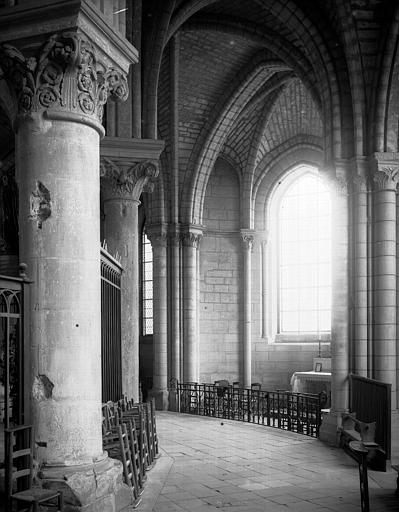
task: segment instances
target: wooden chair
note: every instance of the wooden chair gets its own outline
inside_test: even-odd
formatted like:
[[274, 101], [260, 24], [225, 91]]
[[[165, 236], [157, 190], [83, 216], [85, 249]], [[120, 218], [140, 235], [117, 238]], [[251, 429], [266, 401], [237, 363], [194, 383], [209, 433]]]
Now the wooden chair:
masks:
[[17, 426], [19, 427], [5, 429], [5, 481], [7, 502], [8, 506], [7, 510], [12, 511], [14, 502], [17, 506], [19, 511], [39, 512], [41, 504], [47, 507], [53, 507], [48, 510], [63, 511], [63, 499], [61, 491], [45, 489], [33, 485], [34, 434], [34, 426]]
[[131, 444], [129, 439], [129, 435], [126, 424], [124, 423], [117, 426], [120, 443], [121, 459], [123, 467], [124, 479], [125, 483], [132, 489], [134, 500], [134, 509], [138, 506], [141, 500], [140, 495], [140, 490], [139, 483], [137, 477], [136, 466], [132, 457], [130, 449]]

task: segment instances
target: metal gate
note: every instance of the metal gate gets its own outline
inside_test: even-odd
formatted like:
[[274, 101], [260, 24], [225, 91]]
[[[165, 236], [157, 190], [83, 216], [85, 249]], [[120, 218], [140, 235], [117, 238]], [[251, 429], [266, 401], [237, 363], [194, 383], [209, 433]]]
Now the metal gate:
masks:
[[28, 395], [29, 371], [29, 365], [27, 360], [29, 356], [28, 341], [28, 328], [29, 322], [28, 315], [29, 311], [28, 302], [28, 282], [23, 271], [20, 278], [0, 276], [0, 391], [1, 413], [5, 428], [15, 425], [20, 425], [29, 421], [29, 399]]
[[101, 338], [102, 384], [102, 402], [119, 400], [122, 395], [121, 341], [121, 280], [122, 268], [117, 260], [110, 255], [104, 248], [101, 248]]

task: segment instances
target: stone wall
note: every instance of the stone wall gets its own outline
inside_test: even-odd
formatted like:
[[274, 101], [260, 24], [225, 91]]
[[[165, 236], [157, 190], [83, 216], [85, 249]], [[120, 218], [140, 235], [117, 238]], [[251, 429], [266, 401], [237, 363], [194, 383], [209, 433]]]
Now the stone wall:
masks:
[[239, 181], [233, 169], [222, 161], [219, 161], [208, 182], [207, 193], [204, 205], [204, 224], [206, 229], [200, 245], [200, 341], [199, 345], [200, 375], [200, 382], [212, 382], [217, 379], [226, 378], [231, 381], [238, 380], [240, 368], [241, 353], [240, 342], [241, 337], [240, 326], [241, 313], [240, 272], [242, 264], [239, 231]]
[[[223, 160], [218, 160], [208, 182], [204, 207], [204, 221], [205, 231], [200, 246], [200, 341], [199, 346], [200, 382], [212, 382], [219, 379], [242, 382], [242, 369], [243, 275], [243, 252], [240, 234], [240, 183], [234, 169]], [[288, 344], [274, 342], [262, 337], [262, 321], [261, 259], [259, 242], [255, 241], [252, 257], [252, 382], [261, 382], [264, 389], [289, 389], [291, 375], [296, 371], [307, 371], [312, 369], [313, 357], [317, 356], [318, 348], [315, 344], [292, 343]]]

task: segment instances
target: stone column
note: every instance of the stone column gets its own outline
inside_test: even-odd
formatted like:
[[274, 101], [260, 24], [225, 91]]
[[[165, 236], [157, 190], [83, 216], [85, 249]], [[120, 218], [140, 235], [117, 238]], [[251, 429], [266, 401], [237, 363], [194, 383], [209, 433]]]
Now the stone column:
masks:
[[371, 177], [374, 185], [373, 200], [373, 308], [372, 317], [373, 333], [372, 337], [373, 343], [373, 378], [391, 384], [392, 388], [392, 408], [396, 408], [396, 190], [399, 178], [399, 162], [394, 160], [388, 155], [378, 153], [374, 155], [374, 159], [371, 163]]
[[[103, 107], [110, 93], [123, 100], [127, 95], [127, 81], [116, 62], [107, 60], [116, 68], [108, 67], [106, 54], [101, 41], [95, 46], [91, 43], [90, 21], [85, 14], [84, 32], [80, 30], [79, 1], [62, 22], [54, 22], [58, 28], [66, 21], [69, 31], [54, 33], [46, 39], [26, 41], [27, 28], [24, 24], [23, 54], [15, 47], [3, 45], [0, 49], [1, 74], [14, 92], [18, 105], [18, 117], [16, 121], [16, 171], [19, 187], [20, 259], [28, 264], [32, 278], [31, 345], [31, 384], [31, 405], [36, 440], [43, 444], [38, 453], [45, 485], [63, 488], [66, 503], [75, 510], [116, 510], [123, 490], [124, 507], [133, 503], [132, 494], [122, 482], [121, 464], [108, 458], [102, 449], [101, 383], [99, 192], [99, 140], [103, 133], [101, 122]], [[43, 25], [44, 9], [38, 8], [37, 12], [30, 10], [28, 24], [38, 15], [36, 30], [41, 35], [49, 27], [50, 21]], [[105, 45], [127, 72], [128, 64], [124, 55], [114, 47], [111, 31]], [[9, 25], [13, 35], [18, 33], [11, 15]], [[99, 67], [97, 59], [105, 59]]]
[[320, 432], [320, 440], [337, 446], [339, 442], [339, 433], [337, 429], [340, 425], [342, 413], [348, 411], [349, 401], [349, 356], [350, 352], [349, 341], [349, 261], [348, 241], [349, 233], [348, 202], [348, 189], [346, 177], [346, 163], [336, 163], [334, 175], [331, 179], [332, 207], [332, 295], [331, 328], [331, 409], [329, 414], [324, 414]]
[[197, 251], [198, 245], [202, 237], [202, 230], [196, 226], [189, 226], [188, 230], [183, 234], [183, 382], [198, 382], [199, 376], [198, 345], [199, 334], [197, 331], [197, 264]]
[[261, 305], [261, 334], [262, 338], [267, 339], [268, 337], [268, 323], [267, 306], [268, 284], [268, 270], [267, 272], [268, 264], [268, 237], [267, 233], [260, 239], [261, 249], [260, 247], [261, 263], [262, 280], [261, 287], [262, 300]]
[[[359, 162], [355, 162], [354, 176], [352, 181], [353, 187], [352, 201], [353, 207], [352, 247], [353, 253], [353, 339], [351, 365], [351, 370], [359, 375], [366, 377], [370, 374], [368, 372], [369, 364], [369, 334], [368, 330], [369, 320], [368, 316], [369, 312], [368, 267], [368, 197], [366, 173], [363, 164], [360, 168]], [[362, 174], [357, 174], [358, 169]]]
[[147, 235], [151, 243], [153, 252], [153, 287], [154, 291], [153, 298], [153, 345], [154, 351], [153, 374], [153, 387], [149, 394], [155, 398], [155, 403], [158, 410], [168, 410], [168, 355], [167, 332], [167, 241], [166, 232], [162, 225], [157, 227], [148, 225], [146, 227]]
[[105, 227], [104, 234], [110, 254], [119, 254], [123, 271], [121, 282], [121, 335], [122, 357], [122, 391], [130, 398], [139, 399], [139, 301], [138, 297], [139, 289], [139, 278], [138, 274], [139, 262], [138, 249], [140, 236], [138, 232], [138, 208], [140, 196], [143, 190], [152, 191], [153, 181], [158, 175], [157, 162], [153, 161], [133, 162], [114, 158], [110, 159], [103, 156], [101, 160], [100, 174], [102, 178], [101, 187], [105, 218]]
[[171, 378], [180, 381], [181, 377], [180, 352], [180, 346], [181, 342], [180, 337], [180, 311], [181, 307], [180, 294], [180, 266], [180, 260], [181, 240], [180, 233], [178, 232], [170, 236], [171, 256], [170, 270], [172, 274], [171, 279], [171, 303], [172, 301], [171, 311]]
[[254, 241], [254, 234], [253, 230], [241, 230], [241, 236], [243, 243], [243, 384], [244, 388], [250, 388], [252, 380], [252, 253]]
[[349, 406], [349, 283], [349, 265], [348, 242], [349, 231], [348, 204], [348, 188], [346, 178], [339, 176], [332, 184], [332, 210], [333, 214], [332, 237], [332, 305], [331, 328], [331, 352], [332, 378], [331, 387], [332, 391], [331, 404], [332, 413], [341, 413], [347, 411]]

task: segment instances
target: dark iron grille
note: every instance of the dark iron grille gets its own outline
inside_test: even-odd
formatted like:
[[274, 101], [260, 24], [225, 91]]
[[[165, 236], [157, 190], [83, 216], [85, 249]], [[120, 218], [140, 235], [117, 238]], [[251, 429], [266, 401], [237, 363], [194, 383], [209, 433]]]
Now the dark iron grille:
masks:
[[5, 428], [22, 424], [25, 420], [25, 406], [27, 402], [24, 392], [24, 384], [27, 380], [28, 362], [24, 360], [28, 355], [24, 347], [25, 339], [25, 331], [23, 327], [25, 322], [24, 291], [25, 283], [23, 279], [0, 276], [0, 381], [4, 388], [4, 401], [1, 405], [4, 410], [4, 422]]
[[121, 280], [122, 268], [116, 260], [103, 249], [101, 249], [101, 354], [102, 376], [102, 402], [119, 400], [122, 395], [121, 338]]
[[177, 383], [179, 412], [249, 422], [282, 429], [318, 438], [321, 419], [321, 399], [320, 395], [295, 393], [287, 391], [266, 391], [238, 388], [231, 386], [223, 387], [212, 384], [184, 383]]

